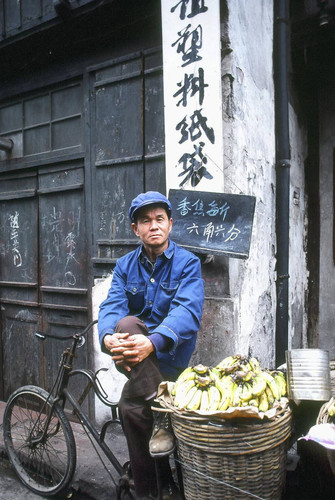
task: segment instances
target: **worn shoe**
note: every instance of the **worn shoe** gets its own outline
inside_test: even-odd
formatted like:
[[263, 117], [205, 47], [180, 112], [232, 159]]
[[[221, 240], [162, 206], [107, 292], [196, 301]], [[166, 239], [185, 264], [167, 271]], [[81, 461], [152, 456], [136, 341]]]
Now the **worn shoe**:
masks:
[[153, 429], [152, 436], [149, 442], [149, 450], [150, 454], [153, 458], [166, 456], [170, 454], [174, 451], [175, 447], [175, 439], [171, 425], [169, 413], [165, 412], [160, 412], [154, 411], [154, 424]]
[[173, 482], [163, 487], [161, 500], [181, 500], [182, 498], [181, 494], [178, 488], [174, 482]]

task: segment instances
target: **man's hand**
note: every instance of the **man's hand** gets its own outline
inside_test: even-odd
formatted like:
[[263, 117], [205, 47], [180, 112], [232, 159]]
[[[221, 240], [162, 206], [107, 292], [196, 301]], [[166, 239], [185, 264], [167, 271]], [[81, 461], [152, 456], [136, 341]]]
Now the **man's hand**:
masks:
[[112, 335], [106, 335], [104, 338], [104, 343], [107, 349], [111, 352], [112, 358], [116, 365], [120, 365], [128, 371], [131, 371], [131, 367], [142, 361], [154, 351], [154, 347], [150, 340], [146, 336], [141, 334], [129, 336], [129, 333], [115, 333]]

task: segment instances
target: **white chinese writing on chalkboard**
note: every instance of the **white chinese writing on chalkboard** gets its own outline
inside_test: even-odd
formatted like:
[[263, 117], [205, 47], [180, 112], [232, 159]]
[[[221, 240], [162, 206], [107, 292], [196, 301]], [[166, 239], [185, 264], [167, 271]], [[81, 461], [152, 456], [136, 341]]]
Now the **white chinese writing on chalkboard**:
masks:
[[212, 216], [222, 215], [222, 220], [224, 221], [228, 211], [230, 208], [226, 201], [222, 204], [218, 204], [215, 200], [208, 202], [206, 208], [202, 199], [198, 199], [192, 203], [185, 197], [178, 205], [177, 209], [182, 216], [189, 214], [201, 216], [207, 215]]
[[172, 237], [176, 242], [189, 249], [202, 253], [207, 253], [211, 252], [244, 258], [248, 257], [255, 204], [255, 198], [250, 196], [189, 190], [171, 189], [168, 194], [172, 207], [173, 224]]
[[[205, 204], [202, 199], [198, 198], [195, 202], [190, 202], [186, 196], [184, 199], [180, 201], [177, 207], [177, 210], [181, 216], [191, 215], [194, 217], [203, 217], [206, 215], [210, 217], [219, 217], [224, 221], [228, 212], [230, 207], [226, 201], [221, 204], [214, 200], [208, 201]], [[194, 222], [185, 228], [189, 234], [201, 235], [205, 237], [207, 242], [211, 239], [217, 237], [223, 238], [225, 242], [236, 239], [240, 233], [240, 229], [233, 224], [216, 224], [212, 222], [204, 224], [200, 224], [201, 218], [200, 221]]]
[[218, 237], [218, 236], [223, 238], [225, 242], [231, 241], [237, 238], [241, 231], [233, 224], [231, 226], [215, 225], [211, 222], [204, 225], [199, 225], [194, 223], [186, 228], [189, 234], [194, 232], [198, 235], [203, 235], [206, 239], [207, 242], [214, 237]]

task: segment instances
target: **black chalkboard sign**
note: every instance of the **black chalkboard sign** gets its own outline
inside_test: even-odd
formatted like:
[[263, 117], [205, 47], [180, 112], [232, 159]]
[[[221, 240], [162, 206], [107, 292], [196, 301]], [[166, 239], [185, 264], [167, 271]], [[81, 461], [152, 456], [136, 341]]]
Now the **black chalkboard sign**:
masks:
[[169, 193], [169, 199], [172, 205], [173, 227], [171, 237], [175, 242], [192, 251], [207, 254], [222, 254], [231, 257], [244, 259], [248, 258], [249, 254], [251, 236], [255, 206], [255, 197], [252, 196], [171, 189]]

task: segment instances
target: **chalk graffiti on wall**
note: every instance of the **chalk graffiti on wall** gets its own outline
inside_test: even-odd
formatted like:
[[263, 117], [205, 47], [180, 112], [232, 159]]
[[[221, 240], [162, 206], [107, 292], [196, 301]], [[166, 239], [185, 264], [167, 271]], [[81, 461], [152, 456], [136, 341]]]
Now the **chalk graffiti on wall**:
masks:
[[10, 238], [11, 250], [13, 257], [13, 264], [16, 268], [22, 266], [22, 258], [20, 250], [19, 232], [20, 228], [19, 223], [19, 213], [15, 210], [14, 214], [9, 214], [8, 218], [9, 222], [10, 230]]
[[66, 285], [74, 286], [77, 281], [75, 269], [79, 263], [77, 252], [77, 246], [80, 235], [81, 211], [80, 206], [75, 210], [64, 211], [53, 206], [48, 215], [43, 217], [42, 226], [44, 229], [44, 246], [45, 250], [43, 254], [46, 264], [56, 261], [62, 268]]

